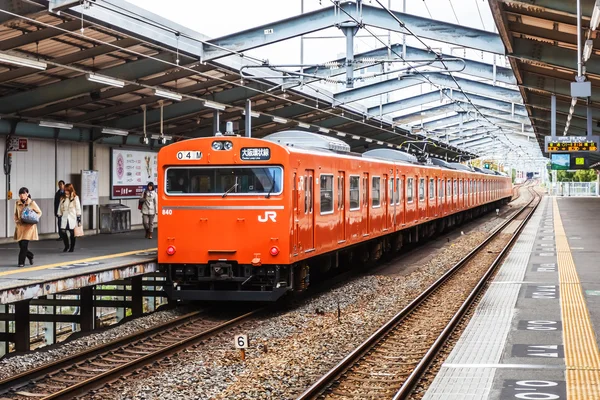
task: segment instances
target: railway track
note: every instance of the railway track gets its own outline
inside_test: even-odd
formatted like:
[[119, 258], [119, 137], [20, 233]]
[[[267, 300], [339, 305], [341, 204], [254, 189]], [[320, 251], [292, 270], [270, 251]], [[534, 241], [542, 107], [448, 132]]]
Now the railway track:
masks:
[[231, 314], [226, 317], [216, 317], [208, 311], [196, 311], [148, 330], [130, 335], [60, 360], [11, 377], [0, 382], [0, 398], [5, 399], [71, 399], [98, 388], [123, 376], [196, 344], [243, 322], [262, 311], [258, 309], [244, 313], [220, 312], [220, 314]]
[[299, 396], [297, 400], [320, 399], [406, 399], [420, 380], [433, 359], [481, 292], [535, 210], [542, 197], [531, 187], [526, 187], [532, 198], [525, 206], [499, 227], [480, 245], [472, 251], [401, 311], [380, 328], [332, 369]]

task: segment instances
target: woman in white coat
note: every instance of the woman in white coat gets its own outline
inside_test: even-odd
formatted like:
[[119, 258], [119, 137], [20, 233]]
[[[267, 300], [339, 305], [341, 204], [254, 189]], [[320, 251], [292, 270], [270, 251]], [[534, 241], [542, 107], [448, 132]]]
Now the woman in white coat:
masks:
[[[71, 183], [67, 183], [64, 188], [64, 193], [59, 206], [58, 214], [61, 219], [61, 226], [63, 241], [65, 246], [63, 252], [73, 252], [75, 247], [76, 239], [74, 232], [74, 228], [81, 225], [81, 206], [79, 198], [76, 193]], [[68, 231], [70, 238], [70, 244], [67, 236]]]
[[157, 194], [155, 190], [153, 182], [148, 182], [147, 187], [143, 194], [140, 200], [143, 223], [146, 233], [146, 239], [152, 239], [152, 237], [154, 226], [154, 220], [158, 210], [157, 198]]

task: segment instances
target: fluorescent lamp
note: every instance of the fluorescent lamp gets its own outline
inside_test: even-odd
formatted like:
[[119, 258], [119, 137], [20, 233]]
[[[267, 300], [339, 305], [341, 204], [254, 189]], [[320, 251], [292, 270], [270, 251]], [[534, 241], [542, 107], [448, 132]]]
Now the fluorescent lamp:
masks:
[[593, 48], [593, 41], [591, 40], [587, 40], [586, 39], [585, 44], [583, 51], [583, 61], [586, 62], [588, 61], [591, 56]]
[[130, 133], [128, 131], [124, 130], [115, 129], [111, 128], [103, 128], [102, 131], [103, 134], [107, 134], [119, 136], [126, 136]]
[[156, 134], [152, 135], [151, 134], [151, 138], [157, 140], [163, 139], [168, 140], [172, 140], [172, 136]]
[[[393, 147], [393, 144], [389, 144], [388, 142], [387, 146], [389, 147]], [[401, 146], [398, 146], [398, 148], [401, 148]]]
[[331, 131], [329, 129], [321, 127], [319, 127], [319, 132], [327, 134]]
[[282, 123], [280, 124], [285, 124], [289, 121], [288, 120], [283, 118], [278, 117], [274, 117], [272, 118], [273, 122]]
[[208, 108], [216, 109], [217, 110], [221, 110], [221, 111], [226, 109], [226, 105], [210, 101], [206, 100], [204, 102], [204, 106]]
[[306, 129], [310, 129], [310, 125], [305, 123], [299, 122], [298, 125], [298, 127]]
[[155, 95], [157, 96], [166, 98], [178, 101], [182, 101], [182, 95], [168, 91], [158, 89], [155, 90]]
[[595, 30], [597, 29], [599, 24], [600, 24], [600, 0], [596, 0], [593, 10], [593, 11], [590, 23], [590, 28], [591, 30]]
[[378, 146], [379, 145], [383, 145], [384, 143], [381, 141], [377, 141]]
[[571, 106], [574, 107], [577, 103], [577, 98], [575, 97], [573, 97], [571, 102]]
[[359, 140], [360, 138], [360, 136], [353, 135], [352, 138], [354, 140]]
[[2, 62], [16, 65], [26, 67], [42, 70], [44, 70], [47, 68], [47, 64], [43, 62], [38, 61], [28, 58], [19, 57], [10, 55], [5, 53], [0, 53], [0, 62]]
[[122, 88], [125, 84], [125, 82], [109, 77], [101, 75], [93, 74], [86, 74], [86, 79], [92, 82], [93, 82], [107, 85]]
[[345, 133], [341, 132], [337, 132], [336, 135], [341, 137], [345, 137], [346, 135]]
[[[259, 112], [251, 111], [250, 113], [251, 117], [257, 118], [260, 117], [260, 113]], [[246, 111], [244, 109], [242, 112], [243, 115], [246, 115]]]
[[40, 121], [39, 126], [44, 127], [56, 128], [63, 129], [70, 129], [74, 128], [72, 124], [64, 123], [52, 121]]
[[365, 141], [370, 143], [374, 141], [373, 140], [369, 138], [365, 138]]

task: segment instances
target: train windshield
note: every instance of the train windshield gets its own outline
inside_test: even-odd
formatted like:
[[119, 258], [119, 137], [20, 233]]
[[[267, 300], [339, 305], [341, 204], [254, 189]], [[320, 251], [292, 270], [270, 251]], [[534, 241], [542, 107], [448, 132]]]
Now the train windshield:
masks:
[[217, 167], [171, 167], [166, 170], [166, 193], [170, 195], [275, 195], [282, 193], [282, 181], [283, 169], [278, 166], [256, 166], [250, 167], [221, 166]]

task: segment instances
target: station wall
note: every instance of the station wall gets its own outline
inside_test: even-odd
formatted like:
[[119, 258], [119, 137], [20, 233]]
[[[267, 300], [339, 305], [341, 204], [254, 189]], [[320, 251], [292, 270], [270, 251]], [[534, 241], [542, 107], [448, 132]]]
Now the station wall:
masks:
[[[73, 183], [75, 188], [79, 193], [81, 178], [81, 170], [92, 168], [99, 171], [100, 185], [100, 204], [119, 203], [118, 200], [110, 200], [110, 145], [93, 144], [93, 163], [90, 163], [90, 144], [68, 141], [59, 141], [44, 139], [28, 138], [28, 150], [23, 152], [12, 152], [12, 166], [9, 177], [0, 172], [0, 238], [12, 238], [14, 233], [14, 222], [13, 217], [15, 202], [18, 198], [18, 189], [23, 186], [28, 188], [32, 197], [42, 209], [43, 215], [38, 227], [40, 234], [51, 234], [57, 232], [56, 219], [54, 215], [53, 205], [58, 179]], [[131, 225], [138, 225], [142, 223], [141, 215], [137, 208], [137, 199], [120, 201], [131, 208]], [[84, 229], [94, 229], [96, 216], [91, 207], [84, 207], [82, 218]], [[10, 189], [12, 193], [12, 200], [7, 200], [7, 179], [10, 184]], [[4, 140], [0, 140], [0, 153], [4, 154], [6, 144]]]

